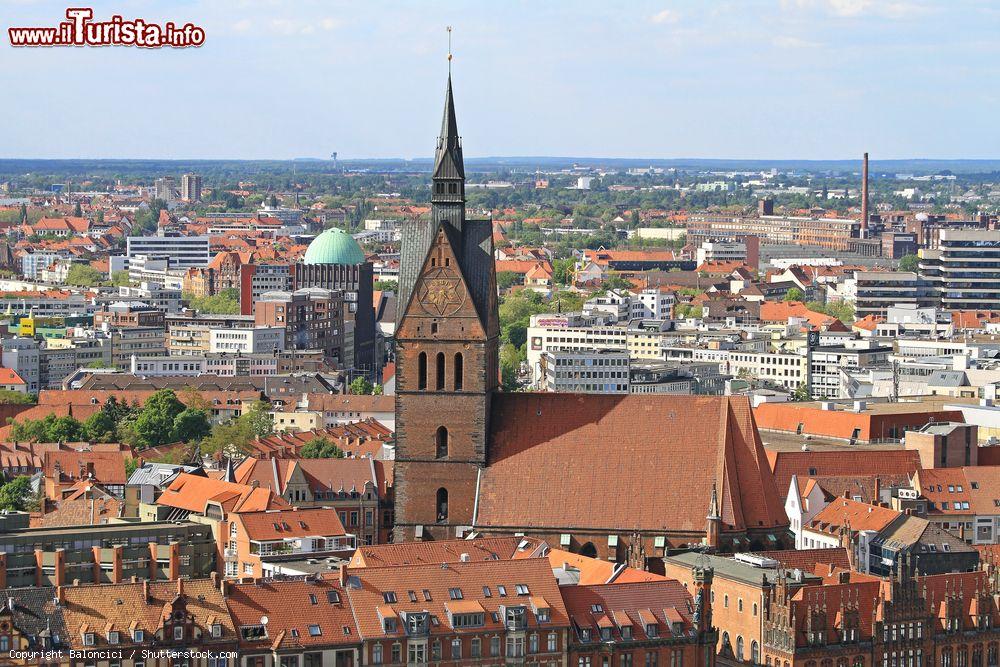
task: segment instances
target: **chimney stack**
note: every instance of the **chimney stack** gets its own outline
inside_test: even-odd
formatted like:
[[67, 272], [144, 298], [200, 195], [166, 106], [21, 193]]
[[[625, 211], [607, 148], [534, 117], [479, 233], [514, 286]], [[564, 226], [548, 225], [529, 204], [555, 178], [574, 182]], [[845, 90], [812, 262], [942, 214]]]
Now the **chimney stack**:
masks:
[[869, 203], [868, 183], [869, 179], [869, 163], [868, 154], [866, 151], [863, 156], [862, 181], [861, 206], [861, 238], [867, 238], [868, 231], [869, 213], [868, 209]]

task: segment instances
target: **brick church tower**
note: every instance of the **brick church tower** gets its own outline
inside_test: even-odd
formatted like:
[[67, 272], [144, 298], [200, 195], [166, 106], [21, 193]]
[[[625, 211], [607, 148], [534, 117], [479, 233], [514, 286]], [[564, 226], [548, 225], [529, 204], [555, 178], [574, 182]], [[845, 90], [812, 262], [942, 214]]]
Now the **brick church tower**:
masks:
[[395, 505], [395, 541], [452, 538], [472, 522], [479, 469], [486, 465], [491, 397], [497, 386], [499, 323], [491, 220], [466, 220], [464, 164], [449, 75], [441, 133], [437, 145], [433, 175], [431, 220], [406, 221], [402, 230], [397, 331]]

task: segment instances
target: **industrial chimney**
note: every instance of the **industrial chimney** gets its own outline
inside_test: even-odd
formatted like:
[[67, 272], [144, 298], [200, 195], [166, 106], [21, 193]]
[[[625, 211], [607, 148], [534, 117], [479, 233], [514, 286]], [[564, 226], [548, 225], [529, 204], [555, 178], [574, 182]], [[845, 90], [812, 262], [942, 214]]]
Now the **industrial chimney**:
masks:
[[861, 206], [861, 217], [860, 236], [867, 239], [868, 233], [869, 214], [868, 209], [869, 202], [868, 185], [869, 176], [868, 163], [868, 154], [866, 151], [863, 156], [862, 179]]

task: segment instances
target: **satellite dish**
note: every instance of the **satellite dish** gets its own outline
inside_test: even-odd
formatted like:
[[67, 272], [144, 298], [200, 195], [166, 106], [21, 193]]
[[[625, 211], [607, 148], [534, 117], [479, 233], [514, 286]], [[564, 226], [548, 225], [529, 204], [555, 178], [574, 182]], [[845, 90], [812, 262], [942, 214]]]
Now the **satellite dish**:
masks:
[[265, 626], [268, 624], [269, 620], [267, 616], [263, 615], [260, 620], [260, 624]]

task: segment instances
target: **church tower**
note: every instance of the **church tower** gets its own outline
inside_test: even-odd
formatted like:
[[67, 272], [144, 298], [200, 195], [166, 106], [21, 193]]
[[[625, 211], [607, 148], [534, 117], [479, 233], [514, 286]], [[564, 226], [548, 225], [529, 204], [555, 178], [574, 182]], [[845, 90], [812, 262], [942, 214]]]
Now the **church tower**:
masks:
[[453, 538], [472, 522], [479, 469], [486, 464], [491, 395], [497, 387], [499, 323], [491, 221], [466, 219], [464, 165], [449, 75], [441, 133], [437, 145], [432, 183], [430, 220], [406, 221], [402, 230], [398, 320], [396, 330], [397, 355], [395, 497], [395, 541]]

